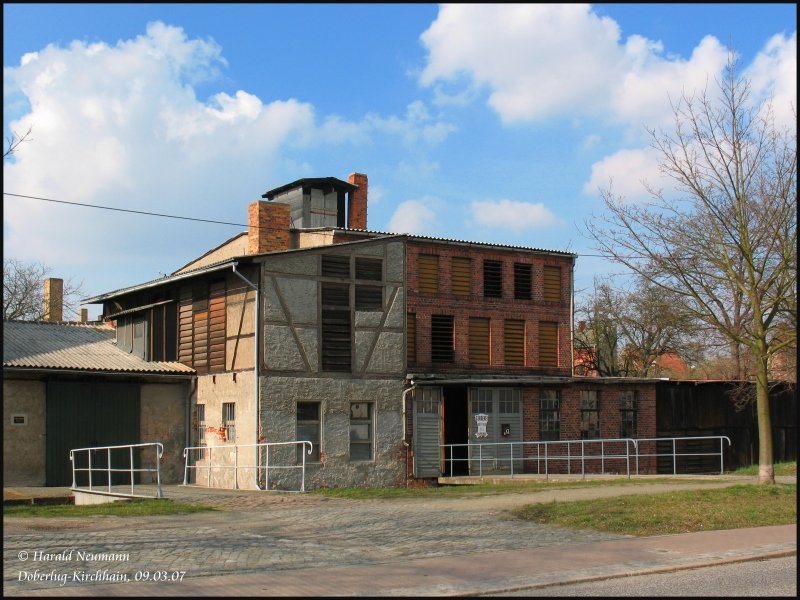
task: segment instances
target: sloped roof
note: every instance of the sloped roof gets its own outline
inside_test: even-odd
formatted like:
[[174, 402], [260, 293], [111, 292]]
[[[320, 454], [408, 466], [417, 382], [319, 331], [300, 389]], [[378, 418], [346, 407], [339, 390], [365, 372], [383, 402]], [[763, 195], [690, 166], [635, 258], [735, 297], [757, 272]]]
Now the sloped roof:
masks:
[[194, 369], [177, 362], [148, 362], [117, 347], [114, 341], [115, 334], [112, 328], [100, 325], [13, 321], [3, 321], [3, 367], [36, 370], [46, 369], [79, 371], [101, 373], [115, 373], [181, 375], [190, 375], [194, 373]]

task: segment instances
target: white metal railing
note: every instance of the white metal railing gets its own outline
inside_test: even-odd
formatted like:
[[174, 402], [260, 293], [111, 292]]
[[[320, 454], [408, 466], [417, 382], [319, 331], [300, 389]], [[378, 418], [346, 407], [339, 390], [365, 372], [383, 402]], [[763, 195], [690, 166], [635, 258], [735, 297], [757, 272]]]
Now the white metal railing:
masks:
[[[720, 474], [724, 474], [724, 444], [726, 440], [730, 448], [731, 440], [726, 436], [689, 436], [691, 437], [669, 438], [637, 438], [636, 457], [636, 473], [639, 473], [639, 457], [662, 457], [667, 456], [672, 458], [673, 474], [678, 474], [678, 457], [719, 457]], [[719, 440], [719, 451], [702, 451], [697, 448], [682, 448], [682, 452], [678, 452], [678, 444], [688, 445], [694, 442], [710, 441]], [[669, 441], [671, 448], [671, 452], [658, 452], [658, 443], [663, 444]], [[655, 448], [655, 452], [643, 452], [639, 450], [650, 442]]]
[[[300, 491], [305, 492], [305, 478], [306, 456], [312, 454], [313, 444], [309, 441], [294, 441], [288, 442], [210, 446], [197, 446], [184, 448], [183, 454], [185, 465], [183, 485], [189, 485], [189, 473], [193, 469], [195, 484], [204, 474], [207, 487], [212, 487], [212, 472], [225, 473], [233, 470], [232, 489], [239, 489], [239, 472], [243, 470], [251, 470], [258, 478], [259, 489], [270, 490], [270, 471], [300, 470]], [[270, 450], [273, 449], [273, 457], [277, 448], [298, 447], [302, 447], [300, 464], [270, 464]], [[251, 455], [254, 458], [263, 454], [259, 464], [240, 464], [240, 449], [253, 448]], [[296, 452], [282, 452], [287, 458], [286, 462], [296, 462]], [[262, 482], [264, 487], [260, 488]]]
[[[585, 478], [587, 461], [600, 461], [600, 472], [605, 474], [607, 463], [614, 460], [620, 462], [624, 460], [625, 471], [630, 478], [631, 461], [635, 456], [636, 440], [627, 438], [607, 439], [482, 443], [448, 444], [442, 446], [445, 452], [446, 472], [453, 476], [454, 463], [467, 461], [471, 474], [473, 463], [478, 462], [478, 476], [483, 476], [484, 462], [490, 462], [495, 469], [507, 463], [512, 478], [515, 474], [515, 462], [521, 465], [516, 474], [534, 472], [524, 468], [526, 460], [535, 464], [535, 473], [549, 478], [551, 462], [566, 462], [567, 474], [572, 474], [572, 462], [580, 460], [580, 474]], [[454, 457], [456, 447], [466, 449], [466, 457]], [[587, 454], [587, 446], [595, 451]], [[483, 448], [487, 448], [486, 457]], [[507, 452], [500, 452], [507, 448]]]
[[[132, 497], [153, 498], [164, 498], [161, 486], [160, 467], [163, 451], [163, 444], [158, 442], [136, 444], [71, 449], [69, 456], [72, 468], [72, 489], [99, 494]], [[148, 473], [155, 474], [156, 482], [156, 489], [155, 494], [135, 493], [135, 475], [139, 473]], [[153, 468], [136, 467], [135, 453], [146, 449], [154, 449], [154, 464]], [[114, 484], [112, 474], [116, 473], [128, 473], [129, 484]], [[125, 457], [122, 462], [127, 462], [127, 467], [112, 467], [112, 450], [115, 458], [121, 455]], [[78, 473], [88, 473], [88, 488], [78, 484]], [[87, 467], [76, 466], [76, 460], [84, 451], [87, 456]], [[105, 484], [94, 482], [93, 473], [104, 473], [107, 480]], [[100, 457], [105, 458], [105, 465], [97, 465]], [[126, 492], [129, 485], [130, 493]]]
[[[573, 464], [579, 461], [580, 469], [574, 472], [585, 478], [587, 462], [600, 461], [600, 471], [590, 471], [597, 474], [606, 474], [606, 469], [611, 465], [619, 466], [624, 463], [624, 471], [630, 479], [632, 462], [635, 468], [635, 474], [639, 474], [640, 458], [672, 457], [673, 474], [678, 474], [678, 459], [682, 457], [719, 457], [720, 474], [724, 474], [724, 441], [731, 445], [728, 436], [700, 436], [680, 438], [627, 438], [485, 443], [448, 444], [442, 445], [445, 466], [444, 474], [452, 477], [456, 464], [466, 462], [471, 475], [475, 474], [473, 465], [477, 463], [477, 475], [483, 477], [484, 463], [488, 462], [495, 470], [507, 470], [512, 478], [516, 474], [527, 473], [544, 474], [546, 478], [552, 473], [551, 464], [566, 464], [566, 474], [573, 474]], [[695, 448], [679, 451], [679, 444], [683, 443], [708, 441], [713, 442], [719, 440], [719, 450], [703, 451]], [[671, 451], [659, 451], [659, 444], [669, 443]], [[654, 448], [654, 452], [645, 452], [649, 444]], [[455, 449], [466, 449], [460, 453], [457, 457]], [[535, 467], [525, 468], [535, 462]]]

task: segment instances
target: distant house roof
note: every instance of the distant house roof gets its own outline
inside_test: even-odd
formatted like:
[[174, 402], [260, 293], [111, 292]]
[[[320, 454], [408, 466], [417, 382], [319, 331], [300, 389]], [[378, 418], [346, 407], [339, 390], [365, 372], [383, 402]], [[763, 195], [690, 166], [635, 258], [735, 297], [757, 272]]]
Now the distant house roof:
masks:
[[3, 368], [34, 371], [43, 370], [75, 371], [101, 373], [123, 373], [153, 375], [192, 375], [196, 372], [192, 368], [177, 362], [148, 362], [117, 347], [114, 340], [115, 334], [112, 328], [100, 325], [13, 321], [3, 321]]

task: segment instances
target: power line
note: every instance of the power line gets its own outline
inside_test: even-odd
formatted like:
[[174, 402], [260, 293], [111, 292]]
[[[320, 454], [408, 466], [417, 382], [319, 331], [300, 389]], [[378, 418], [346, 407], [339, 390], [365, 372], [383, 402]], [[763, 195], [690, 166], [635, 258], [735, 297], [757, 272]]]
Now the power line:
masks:
[[105, 210], [130, 213], [151, 216], [193, 221], [242, 227], [249, 227], [245, 224], [226, 222], [221, 221], [188, 217], [176, 215], [172, 215], [112, 207], [82, 203], [57, 200], [53, 199], [3, 192], [4, 195], [22, 198], [39, 200], [44, 201], [62, 204], [102, 209]]
[[[9, 196], [43, 201], [76, 206], [101, 209], [105, 210], [151, 216], [201, 222], [207, 223], [250, 228], [249, 224], [236, 223], [182, 216], [120, 208], [92, 204], [73, 202], [33, 196], [3, 192], [3, 196]], [[578, 256], [583, 257], [608, 258], [606, 255], [596, 254], [574, 253]], [[647, 258], [645, 257], [634, 257], [637, 258]]]

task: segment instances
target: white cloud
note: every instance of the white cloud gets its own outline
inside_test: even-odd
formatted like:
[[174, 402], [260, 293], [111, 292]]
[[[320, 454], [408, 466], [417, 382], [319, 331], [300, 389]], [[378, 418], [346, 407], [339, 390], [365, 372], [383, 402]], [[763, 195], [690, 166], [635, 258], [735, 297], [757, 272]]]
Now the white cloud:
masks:
[[667, 183], [659, 172], [658, 157], [654, 150], [648, 149], [624, 149], [604, 158], [593, 165], [590, 178], [583, 186], [583, 194], [600, 197], [600, 190], [610, 190], [614, 195], [623, 197], [627, 200], [640, 200], [648, 196], [643, 183], [644, 181], [658, 190]]
[[[212, 40], [190, 39], [182, 28], [151, 22], [143, 35], [114, 44], [73, 42], [63, 47], [52, 45], [25, 55], [17, 66], [4, 68], [4, 100], [20, 117], [8, 125], [12, 131], [24, 132], [32, 125], [32, 141], [23, 146], [13, 160], [4, 162], [4, 189], [9, 192], [73, 202], [242, 223], [246, 221], [246, 208], [269, 184], [300, 168], [290, 150], [344, 143], [365, 144], [377, 137], [390, 137], [407, 144], [438, 144], [453, 130], [420, 102], [410, 103], [402, 116], [368, 115], [350, 122], [333, 116], [318, 117], [312, 104], [295, 99], [264, 99], [244, 90], [214, 93], [207, 101], [197, 98], [194, 84], [212, 81], [226, 65], [220, 46]], [[27, 260], [41, 260], [60, 269], [84, 269], [91, 262], [98, 272], [109, 273], [122, 264], [139, 261], [156, 272], [179, 266], [207, 248], [209, 235], [215, 244], [239, 230], [207, 229], [200, 236], [197, 224], [136, 216], [9, 198], [4, 203], [4, 253]], [[109, 290], [90, 288], [88, 294]]]
[[541, 229], [555, 225], [557, 220], [554, 214], [542, 203], [531, 203], [506, 199], [494, 201], [490, 200], [484, 201], [473, 201], [470, 205], [470, 218], [473, 223], [484, 227], [497, 228], [519, 232], [531, 229]]
[[751, 80], [753, 93], [756, 100], [768, 98], [772, 93], [772, 104], [776, 121], [780, 125], [796, 127], [796, 114], [797, 100], [797, 62], [796, 31], [788, 38], [781, 34], [772, 37], [745, 72], [745, 76]]
[[427, 197], [420, 199], [413, 199], [402, 202], [398, 205], [389, 222], [388, 228], [390, 232], [399, 233], [405, 233], [423, 235], [430, 235], [434, 229], [436, 217], [436, 213], [434, 207], [438, 204], [435, 198]]

